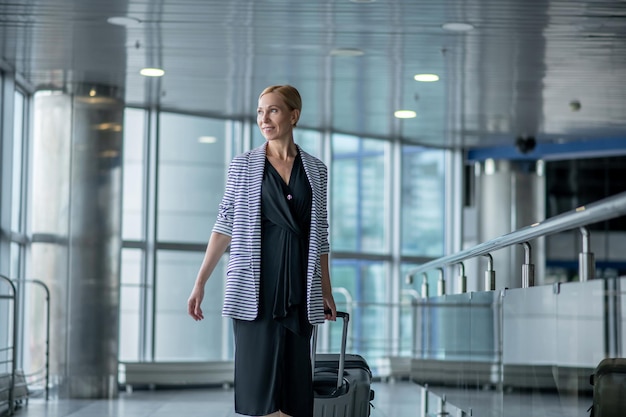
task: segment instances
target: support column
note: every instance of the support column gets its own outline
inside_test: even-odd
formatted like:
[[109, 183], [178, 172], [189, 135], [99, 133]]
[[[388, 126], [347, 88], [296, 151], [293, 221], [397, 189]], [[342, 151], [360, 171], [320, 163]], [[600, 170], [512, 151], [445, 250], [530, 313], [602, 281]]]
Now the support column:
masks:
[[[477, 240], [483, 242], [525, 227], [545, 219], [545, 180], [542, 161], [496, 161], [488, 158], [475, 171], [478, 196], [476, 201], [478, 217]], [[524, 261], [524, 249], [520, 244], [512, 247], [492, 252], [494, 268], [496, 272], [496, 288], [521, 288], [522, 268]], [[545, 248], [544, 237], [531, 242], [533, 256], [532, 263], [535, 264], [536, 284], [540, 284], [543, 278], [545, 267]]]
[[117, 396], [119, 304], [120, 293], [122, 158], [122, 131], [124, 108], [117, 91], [108, 87], [85, 85], [77, 88], [73, 94], [45, 90], [36, 93], [34, 100], [32, 223], [32, 275], [46, 282], [51, 290], [51, 382], [57, 386], [59, 396], [74, 398], [109, 398]]

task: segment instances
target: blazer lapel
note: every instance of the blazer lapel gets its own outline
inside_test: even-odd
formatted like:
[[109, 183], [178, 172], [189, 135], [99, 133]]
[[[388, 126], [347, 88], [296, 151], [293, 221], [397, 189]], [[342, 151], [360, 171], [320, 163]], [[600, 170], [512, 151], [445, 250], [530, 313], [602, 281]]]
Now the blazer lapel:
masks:
[[250, 219], [256, 223], [258, 223], [254, 225], [260, 227], [261, 221], [261, 189], [265, 164], [265, 148], [266, 144], [265, 144], [252, 150], [250, 154], [249, 168], [249, 185], [248, 189], [249, 195]]

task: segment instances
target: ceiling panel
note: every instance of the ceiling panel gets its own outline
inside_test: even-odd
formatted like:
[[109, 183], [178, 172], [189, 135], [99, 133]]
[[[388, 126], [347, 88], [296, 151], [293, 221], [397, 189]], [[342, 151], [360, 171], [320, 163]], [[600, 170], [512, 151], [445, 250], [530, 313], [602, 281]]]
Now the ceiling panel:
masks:
[[[406, 141], [426, 146], [471, 148], [513, 144], [518, 135], [534, 135], [541, 143], [626, 137], [626, 1], [513, 0], [386, 0], [367, 1], [331, 0], [296, 2], [281, 0], [161, 0], [157, 1], [109, 0], [0, 0], [0, 54], [4, 68], [13, 68], [36, 89], [54, 87], [71, 89], [78, 84], [98, 84], [119, 87], [128, 103], [222, 117], [253, 118], [257, 95], [268, 84], [290, 83], [299, 88], [305, 101], [300, 126]], [[167, 71], [162, 79], [145, 79], [137, 73], [144, 66], [159, 66]], [[475, 28], [467, 32], [450, 32], [441, 28], [447, 22], [470, 22]], [[441, 79], [433, 84], [413, 81], [414, 73], [437, 73]], [[127, 27], [107, 24], [108, 17], [127, 16], [137, 20]], [[400, 108], [417, 111], [416, 119], [395, 120], [392, 113]], [[336, 47], [362, 50], [363, 56], [334, 56]], [[573, 112], [571, 102], [580, 102], [580, 108]]]

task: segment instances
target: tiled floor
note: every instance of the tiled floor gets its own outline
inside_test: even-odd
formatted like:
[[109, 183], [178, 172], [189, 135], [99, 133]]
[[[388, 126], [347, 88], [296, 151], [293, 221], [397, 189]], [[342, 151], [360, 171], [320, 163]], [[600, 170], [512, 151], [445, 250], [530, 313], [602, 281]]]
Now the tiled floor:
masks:
[[[26, 406], [16, 411], [15, 417], [180, 417], [240, 417], [234, 411], [232, 389], [211, 388], [202, 389], [154, 390], [156, 391], [138, 390], [131, 393], [121, 393], [118, 400], [72, 400], [54, 399], [47, 402], [40, 399], [31, 399]], [[419, 415], [420, 388], [415, 384], [406, 382], [396, 384], [374, 383], [375, 397], [371, 417], [411, 417]]]
[[[508, 393], [504, 396], [493, 391], [467, 392], [446, 388], [431, 389], [431, 393], [435, 393], [428, 398], [430, 412], [423, 414], [421, 405], [422, 391], [421, 387], [411, 382], [383, 383], [377, 382], [371, 387], [376, 391], [371, 417], [433, 417], [437, 416], [464, 417], [468, 416], [495, 417], [585, 417], [590, 414], [586, 411], [591, 402], [591, 398], [578, 398], [567, 401], [553, 394], [523, 393]], [[71, 400], [53, 399], [47, 402], [40, 399], [31, 399], [27, 405], [17, 410], [14, 417], [193, 417], [238, 417], [233, 408], [233, 394], [232, 389], [208, 388], [206, 389], [148, 390], [137, 390], [131, 393], [122, 392], [118, 400]], [[438, 412], [441, 403], [440, 398], [445, 394], [448, 405], [445, 409], [448, 414]], [[462, 405], [467, 414], [461, 412], [450, 404]]]

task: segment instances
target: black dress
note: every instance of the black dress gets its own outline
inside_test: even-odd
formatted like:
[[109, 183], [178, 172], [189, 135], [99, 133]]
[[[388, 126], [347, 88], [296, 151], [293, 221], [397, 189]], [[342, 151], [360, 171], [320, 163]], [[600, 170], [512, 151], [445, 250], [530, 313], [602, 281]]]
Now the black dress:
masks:
[[313, 413], [313, 394], [310, 355], [310, 342], [312, 327], [308, 321], [306, 307], [306, 275], [311, 214], [311, 188], [298, 153], [294, 161], [288, 186], [266, 158], [262, 189], [262, 250], [259, 316], [253, 321], [234, 320], [235, 348], [235, 411], [241, 415], [263, 416], [280, 410], [294, 417], [311, 417]]

